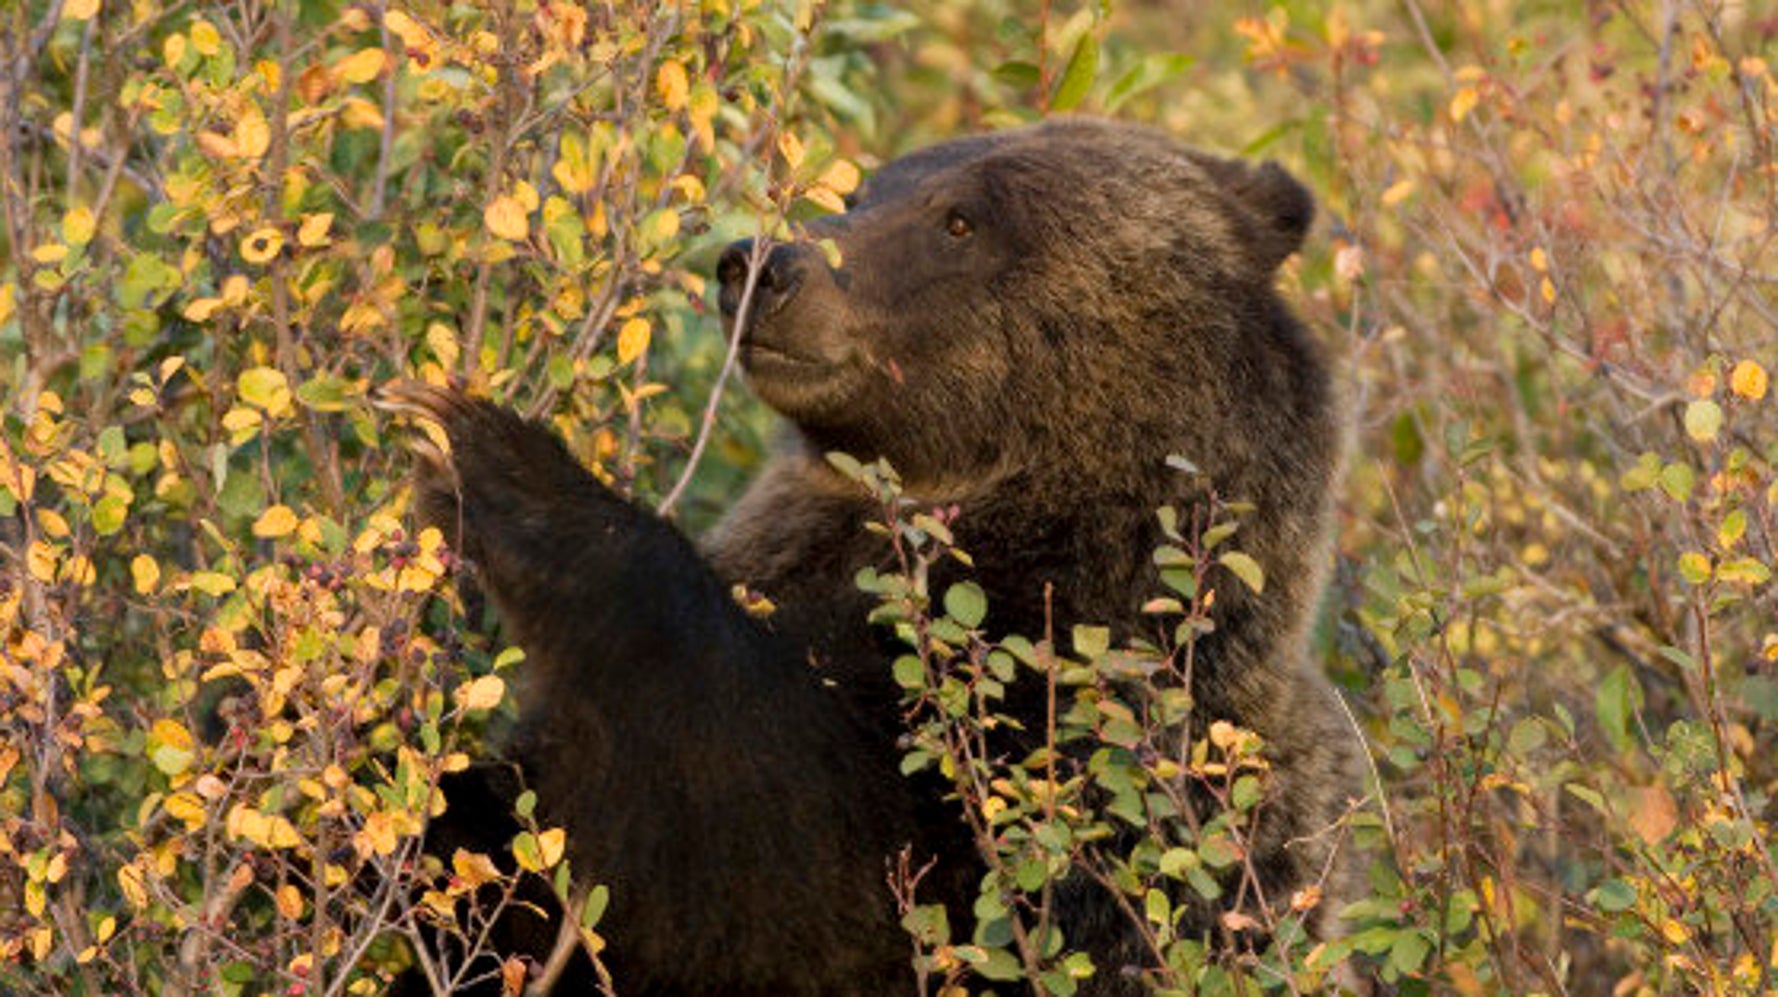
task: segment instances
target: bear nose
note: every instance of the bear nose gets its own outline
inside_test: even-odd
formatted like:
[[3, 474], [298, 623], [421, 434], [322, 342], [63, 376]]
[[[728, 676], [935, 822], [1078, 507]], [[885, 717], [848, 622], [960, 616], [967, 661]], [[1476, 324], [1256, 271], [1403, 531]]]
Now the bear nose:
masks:
[[[771, 247], [762, 263], [755, 286], [752, 307], [753, 314], [769, 314], [790, 300], [802, 283], [801, 260], [803, 255], [795, 245], [780, 244]], [[723, 314], [732, 317], [738, 312], [745, 289], [749, 266], [755, 252], [755, 242], [750, 238], [731, 243], [722, 254], [717, 267], [717, 276], [720, 283], [719, 305]]]

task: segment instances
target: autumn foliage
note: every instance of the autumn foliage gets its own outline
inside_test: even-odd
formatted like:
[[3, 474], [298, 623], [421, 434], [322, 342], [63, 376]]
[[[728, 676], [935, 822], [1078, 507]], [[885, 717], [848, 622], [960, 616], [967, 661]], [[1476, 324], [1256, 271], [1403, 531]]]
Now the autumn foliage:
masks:
[[[548, 883], [593, 952], [604, 902], [596, 869], [567, 870], [563, 832], [531, 819], [506, 854], [424, 859], [418, 845], [440, 778], [478, 758], [524, 655], [498, 643], [437, 532], [413, 530], [400, 428], [368, 399], [388, 379], [459, 380], [552, 423], [601, 478], [696, 528], [760, 460], [771, 420], [734, 385], [732, 354], [705, 310], [714, 247], [836, 209], [872, 163], [930, 139], [1074, 109], [1154, 121], [1204, 146], [1281, 159], [1316, 188], [1326, 222], [1283, 276], [1287, 293], [1338, 357], [1353, 430], [1335, 579], [1317, 641], [1374, 759], [1372, 797], [1341, 826], [1365, 874], [1338, 941], [1254, 950], [1172, 938], [1168, 883], [1209, 896], [1218, 884], [1193, 870], [1240, 866], [1239, 830], [1136, 871], [1109, 868], [1156, 955], [1147, 978], [1169, 993], [1303, 993], [1366, 976], [1413, 994], [1763, 994], [1778, 989], [1778, 586], [1778, 417], [1768, 372], [1778, 361], [1778, 69], [1768, 63], [1778, 21], [1754, 4], [1285, 3], [1250, 7], [918, 1], [907, 11], [849, 2], [388, 3], [27, 0], [0, 12], [0, 991], [24, 993], [374, 994], [407, 966], [441, 989], [486, 970], [429, 953], [422, 924], [472, 940], [528, 878]], [[1087, 849], [1045, 847], [1062, 819], [994, 771], [968, 771], [958, 790], [1010, 871], [995, 914], [1013, 917]], [[906, 923], [923, 982], [976, 993], [1020, 975], [1062, 993], [1086, 966], [937, 918], [912, 895]], [[1219, 765], [1231, 830], [1263, 784], [1253, 745], [1228, 727], [1182, 763]], [[976, 616], [968, 594], [932, 600], [877, 578], [891, 618], [927, 624]], [[915, 700], [943, 687], [955, 651], [922, 647], [904, 680]], [[924, 714], [913, 742], [937, 760], [973, 714]], [[914, 546], [942, 540], [942, 517], [908, 533], [888, 491], [884, 532]], [[492, 970], [517, 994], [541, 968], [511, 959]], [[1118, 668], [1121, 650], [1088, 643], [1087, 668]], [[1035, 854], [1043, 864], [1026, 895], [1014, 869]]]

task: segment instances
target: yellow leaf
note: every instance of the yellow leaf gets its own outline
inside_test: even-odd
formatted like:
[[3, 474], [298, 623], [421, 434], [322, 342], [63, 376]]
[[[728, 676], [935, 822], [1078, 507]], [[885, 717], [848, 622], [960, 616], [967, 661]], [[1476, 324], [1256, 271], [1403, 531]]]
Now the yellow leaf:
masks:
[[265, 410], [269, 415], [278, 416], [290, 411], [292, 398], [285, 375], [277, 369], [268, 367], [257, 367], [242, 371], [237, 380], [237, 390], [239, 399], [247, 404]]
[[455, 693], [456, 701], [460, 708], [472, 711], [492, 709], [500, 703], [505, 693], [505, 682], [498, 675], [483, 675], [458, 688]]
[[385, 811], [375, 811], [367, 816], [363, 828], [355, 836], [354, 843], [362, 855], [374, 854], [386, 856], [393, 853], [398, 844], [398, 837], [393, 816]]
[[203, 800], [194, 793], [181, 791], [167, 798], [164, 806], [168, 814], [183, 822], [188, 833], [200, 830], [206, 822], [206, 815]]
[[234, 158], [237, 154], [237, 149], [233, 140], [226, 136], [206, 130], [197, 132], [196, 140], [199, 147], [207, 154], [216, 158]]
[[700, 83], [692, 92], [688, 107], [688, 115], [692, 127], [702, 148], [708, 150], [713, 148], [715, 139], [714, 134], [713, 121], [720, 108], [720, 102], [716, 89], [707, 83]]
[[147, 753], [150, 760], [158, 770], [170, 776], [177, 776], [187, 770], [196, 759], [195, 739], [182, 724], [170, 719], [162, 719], [154, 722], [148, 732]]
[[328, 241], [328, 235], [334, 216], [330, 211], [306, 215], [299, 228], [297, 240], [301, 246], [312, 247], [325, 245]]
[[347, 128], [377, 131], [383, 127], [384, 120], [380, 111], [375, 104], [357, 97], [348, 97], [341, 103], [340, 122]]
[[295, 920], [301, 917], [304, 909], [302, 894], [294, 884], [286, 883], [278, 888], [275, 895], [276, 906], [281, 916], [289, 920]]
[[484, 222], [489, 231], [500, 238], [515, 242], [524, 240], [528, 234], [528, 220], [524, 209], [516, 197], [511, 195], [503, 194], [496, 197], [487, 207], [484, 212]]
[[286, 535], [294, 530], [298, 522], [298, 517], [288, 506], [280, 504], [267, 508], [254, 523], [252, 530], [254, 535], [261, 538], [274, 538]]
[[389, 10], [384, 16], [384, 25], [402, 41], [405, 47], [411, 49], [422, 49], [432, 44], [432, 37], [426, 29], [407, 14], [399, 10]]
[[455, 368], [460, 354], [457, 333], [442, 323], [434, 322], [428, 326], [425, 336], [427, 344], [440, 366], [449, 369]]
[[1212, 722], [1208, 732], [1209, 740], [1216, 746], [1226, 751], [1236, 744], [1239, 738], [1239, 731], [1234, 725], [1226, 721], [1220, 720]]
[[539, 833], [538, 838], [540, 855], [543, 865], [547, 868], [555, 866], [560, 860], [565, 850], [565, 831], [561, 828], [553, 828]]
[[140, 908], [147, 906], [148, 898], [144, 883], [145, 876], [142, 868], [134, 864], [119, 866], [116, 876], [120, 888], [126, 899], [133, 907]]
[[1386, 189], [1381, 196], [1381, 203], [1387, 207], [1392, 207], [1398, 204], [1412, 194], [1416, 185], [1412, 179], [1405, 179], [1395, 183]]
[[200, 298], [190, 303], [182, 312], [185, 318], [193, 322], [200, 323], [207, 321], [225, 304], [222, 298]]
[[617, 356], [620, 364], [626, 364], [636, 359], [646, 352], [651, 338], [651, 323], [646, 319], [637, 317], [627, 320], [620, 329], [617, 341]]
[[91, 210], [83, 205], [70, 210], [64, 217], [62, 223], [62, 232], [64, 241], [71, 246], [82, 246], [90, 242], [96, 230], [96, 220]]
[[55, 539], [66, 538], [70, 533], [70, 528], [65, 518], [57, 511], [47, 508], [39, 508], [36, 512], [36, 518], [40, 529], [45, 535]]
[[818, 185], [808, 190], [805, 194], [806, 198], [826, 210], [837, 214], [845, 212], [845, 206], [842, 198], [830, 188]]
[[242, 241], [240, 251], [242, 256], [247, 262], [259, 264], [267, 262], [276, 257], [283, 247], [283, 235], [275, 228], [268, 226], [255, 230]]
[[191, 574], [188, 579], [189, 587], [212, 597], [219, 597], [233, 591], [236, 587], [236, 581], [228, 575], [213, 571], [199, 571]]
[[786, 131], [779, 134], [777, 145], [780, 152], [787, 163], [793, 169], [799, 167], [804, 158], [805, 151], [801, 142], [793, 133]]
[[53, 583], [61, 547], [41, 541], [35, 541], [26, 550], [26, 561], [28, 573], [35, 579], [46, 584]]
[[455, 850], [452, 857], [452, 868], [455, 875], [463, 881], [465, 885], [473, 889], [500, 878], [499, 870], [489, 857], [479, 852], [470, 852], [460, 848]]
[[1652, 847], [1664, 841], [1677, 824], [1677, 807], [1670, 793], [1659, 782], [1632, 790], [1628, 819], [1632, 829], [1644, 843]]
[[648, 236], [657, 245], [666, 243], [677, 235], [681, 226], [681, 220], [678, 212], [670, 207], [653, 212], [646, 221]]
[[375, 79], [381, 72], [385, 64], [385, 55], [382, 49], [374, 47], [362, 50], [344, 58], [333, 66], [333, 72], [339, 79], [348, 84], [360, 84]]
[[1769, 377], [1767, 371], [1758, 362], [1748, 359], [1739, 362], [1733, 369], [1730, 376], [1730, 386], [1735, 394], [1752, 401], [1761, 401], [1767, 393], [1769, 385]]
[[44, 243], [33, 248], [30, 255], [35, 262], [46, 266], [60, 263], [68, 254], [68, 246], [58, 243]]
[[1453, 123], [1460, 123], [1470, 114], [1479, 102], [1479, 95], [1474, 87], [1463, 87], [1453, 96], [1449, 106], [1449, 113]]
[[1530, 258], [1530, 265], [1537, 271], [1541, 273], [1546, 272], [1548, 268], [1548, 262], [1547, 255], [1542, 247], [1536, 247], [1531, 251]]
[[1545, 277], [1540, 281], [1539, 290], [1540, 296], [1545, 304], [1553, 304], [1556, 296], [1556, 290], [1554, 284], [1549, 278]]
[[[231, 435], [231, 442], [235, 445], [240, 445], [253, 437], [264, 423], [264, 417], [258, 409], [237, 406], [224, 413], [222, 421], [223, 426]], [[153, 404], [151, 395], [150, 400], [144, 404]]]
[[189, 39], [193, 48], [206, 57], [215, 55], [219, 52], [222, 40], [218, 29], [211, 23], [201, 20], [193, 23], [189, 29]]
[[68, 0], [63, 5], [61, 11], [62, 18], [67, 20], [82, 21], [89, 20], [97, 15], [101, 7], [101, 0]]
[[136, 555], [132, 560], [130, 567], [135, 591], [139, 594], [146, 595], [152, 593], [158, 584], [160, 577], [160, 570], [154, 558], [146, 553]]
[[269, 126], [263, 113], [255, 106], [249, 108], [236, 123], [232, 136], [236, 155], [250, 159], [257, 159], [265, 155], [269, 147], [270, 137]]
[[552, 169], [552, 176], [568, 194], [579, 194], [591, 188], [596, 178], [593, 164], [586, 141], [578, 132], [568, 131], [561, 136], [558, 161]]
[[820, 184], [841, 195], [849, 194], [856, 189], [861, 179], [860, 172], [854, 164], [844, 159], [837, 159], [824, 170], [819, 179]]
[[689, 91], [689, 84], [687, 74], [683, 65], [676, 61], [669, 60], [663, 63], [657, 73], [656, 85], [664, 104], [670, 110], [677, 110], [686, 104]]

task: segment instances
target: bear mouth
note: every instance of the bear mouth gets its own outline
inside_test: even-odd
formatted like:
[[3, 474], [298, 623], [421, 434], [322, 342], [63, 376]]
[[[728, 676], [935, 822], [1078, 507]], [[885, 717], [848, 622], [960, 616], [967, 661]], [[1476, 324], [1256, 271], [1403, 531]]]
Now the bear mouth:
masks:
[[741, 346], [741, 360], [744, 367], [751, 373], [764, 363], [767, 367], [781, 365], [788, 368], [798, 368], [810, 371], [826, 366], [824, 361], [756, 339], [749, 335], [743, 339]]

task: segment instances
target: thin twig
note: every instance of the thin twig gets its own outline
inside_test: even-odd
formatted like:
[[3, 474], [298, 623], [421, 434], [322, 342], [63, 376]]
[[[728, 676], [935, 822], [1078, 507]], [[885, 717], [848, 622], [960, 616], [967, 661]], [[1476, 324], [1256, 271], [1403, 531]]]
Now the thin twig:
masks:
[[657, 508], [657, 515], [668, 517], [689, 486], [713, 432], [717, 413], [726, 385], [734, 370], [748, 323], [751, 318], [755, 291], [764, 262], [772, 247], [770, 240], [762, 237], [755, 240], [750, 251], [744, 287], [736, 313], [724, 362], [705, 405], [698, 435], [679, 478]]

